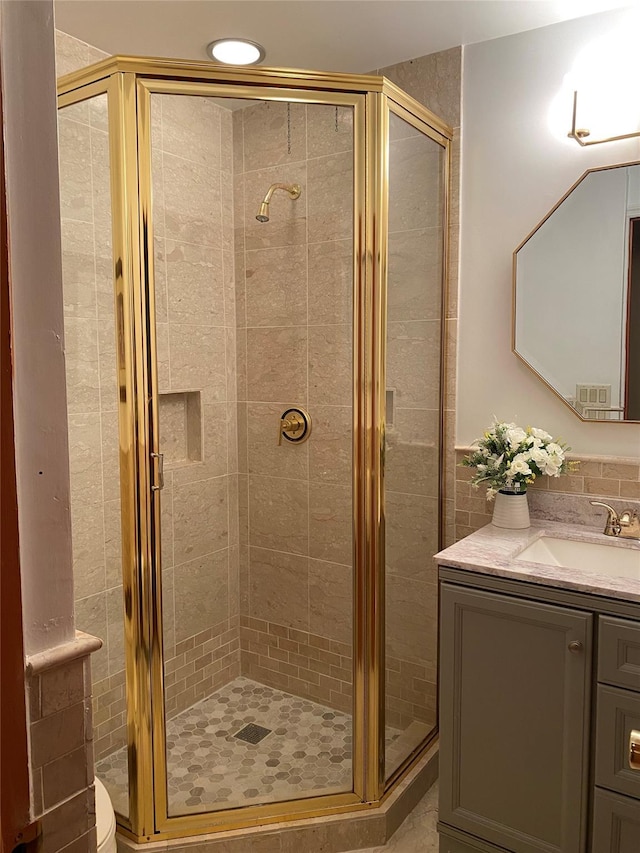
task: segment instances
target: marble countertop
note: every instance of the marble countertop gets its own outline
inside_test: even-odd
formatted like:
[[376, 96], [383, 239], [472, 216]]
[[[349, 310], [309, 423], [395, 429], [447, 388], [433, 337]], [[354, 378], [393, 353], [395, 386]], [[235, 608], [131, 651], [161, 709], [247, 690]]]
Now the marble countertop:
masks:
[[[640, 541], [619, 539], [604, 535], [601, 529], [536, 519], [532, 519], [530, 528], [520, 530], [512, 530], [499, 528], [489, 524], [435, 555], [435, 560], [441, 565], [479, 573], [630, 601], [640, 602]], [[638, 578], [631, 578], [538, 563], [515, 559], [524, 549], [543, 536], [587, 542], [638, 551]]]

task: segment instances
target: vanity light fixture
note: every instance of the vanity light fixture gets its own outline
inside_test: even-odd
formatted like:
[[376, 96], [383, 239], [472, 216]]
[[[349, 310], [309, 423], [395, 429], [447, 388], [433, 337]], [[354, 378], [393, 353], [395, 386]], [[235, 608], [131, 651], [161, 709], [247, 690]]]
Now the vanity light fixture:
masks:
[[207, 53], [213, 60], [223, 64], [247, 66], [257, 64], [265, 58], [266, 51], [260, 44], [243, 38], [223, 38], [212, 41], [207, 47]]
[[572, 109], [570, 130], [567, 136], [582, 147], [640, 137], [640, 116], [636, 88], [635, 60], [640, 29], [640, 15], [637, 10], [630, 10], [616, 27], [585, 44], [575, 58], [572, 67], [563, 82], [565, 110]]
[[638, 137], [640, 136], [640, 130], [624, 134], [617, 135], [596, 139], [587, 139], [590, 135], [590, 130], [586, 128], [579, 128], [576, 126], [577, 122], [577, 114], [578, 92], [574, 90], [573, 95], [572, 124], [571, 129], [567, 136], [571, 139], [575, 140], [580, 146], [584, 147], [603, 143], [623, 140]]

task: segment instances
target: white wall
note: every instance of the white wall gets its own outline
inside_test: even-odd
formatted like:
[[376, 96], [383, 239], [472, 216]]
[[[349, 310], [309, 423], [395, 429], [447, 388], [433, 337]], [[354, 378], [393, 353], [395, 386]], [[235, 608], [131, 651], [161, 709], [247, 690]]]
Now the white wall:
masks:
[[53, 9], [52, 0], [0, 0], [0, 49], [2, 73], [13, 335], [16, 466], [25, 654], [31, 655], [62, 643], [74, 637], [68, 456], [67, 441], [62, 298]]
[[463, 177], [461, 217], [461, 262], [457, 444], [466, 445], [481, 433], [493, 416], [539, 426], [566, 440], [576, 453], [640, 457], [640, 427], [632, 424], [584, 424], [511, 353], [512, 279], [512, 252], [586, 168], [640, 159], [640, 143], [637, 139], [586, 148], [551, 134], [548, 115], [551, 103], [578, 53], [591, 40], [618, 26], [628, 26], [627, 12], [611, 12], [471, 46], [465, 48], [463, 86]]

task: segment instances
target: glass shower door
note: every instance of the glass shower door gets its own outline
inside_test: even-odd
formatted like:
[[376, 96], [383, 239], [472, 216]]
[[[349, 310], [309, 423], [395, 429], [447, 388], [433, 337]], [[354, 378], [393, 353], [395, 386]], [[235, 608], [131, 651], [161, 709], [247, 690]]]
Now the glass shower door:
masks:
[[[160, 492], [167, 796], [169, 817], [352, 790], [352, 460], [353, 115], [352, 107], [206, 97], [199, 94], [152, 93], [151, 98], [152, 208], [160, 450], [164, 458], [164, 489]], [[306, 435], [291, 421], [292, 409], [309, 418]]]
[[385, 779], [435, 730], [437, 689], [437, 572], [432, 558], [439, 548], [439, 508], [441, 441], [441, 344], [443, 269], [444, 175], [445, 149], [408, 122], [391, 113], [389, 133], [389, 239], [387, 317], [385, 499], [386, 560], [385, 601], [386, 640], [385, 695], [386, 742]]

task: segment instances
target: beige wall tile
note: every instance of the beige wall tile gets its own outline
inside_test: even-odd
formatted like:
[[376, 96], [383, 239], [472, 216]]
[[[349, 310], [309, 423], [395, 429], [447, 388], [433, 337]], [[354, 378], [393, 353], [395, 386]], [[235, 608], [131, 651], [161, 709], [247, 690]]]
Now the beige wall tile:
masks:
[[387, 77], [453, 127], [459, 126], [461, 109], [461, 69], [462, 47], [455, 47], [447, 50], [410, 60], [380, 69], [379, 73]]
[[311, 559], [309, 563], [309, 629], [312, 633], [348, 644], [352, 643], [354, 626], [353, 611], [353, 569], [347, 566]]
[[192, 426], [202, 430], [201, 462], [186, 461], [183, 467], [177, 467], [173, 472], [174, 482], [177, 486], [198, 480], [203, 480], [221, 476], [227, 474], [228, 470], [227, 406], [226, 402], [208, 404], [202, 406], [202, 419], [200, 424], [196, 423]]
[[432, 558], [438, 550], [438, 505], [437, 498], [387, 492], [385, 496], [386, 559], [387, 572], [435, 584], [436, 573]]
[[[112, 588], [122, 582], [122, 549], [121, 526], [121, 511], [120, 500], [110, 500], [103, 503], [104, 518], [104, 541], [106, 588]], [[76, 588], [76, 598], [79, 594]], [[75, 548], [75, 534], [73, 539]]]
[[282, 404], [258, 403], [249, 403], [247, 407], [248, 443], [248, 470], [250, 474], [260, 474], [293, 479], [307, 479], [309, 472], [309, 442], [297, 445], [284, 440], [278, 445], [278, 433], [281, 416], [285, 409]]
[[239, 328], [246, 326], [246, 297], [245, 274], [245, 253], [236, 251], [234, 255], [234, 282], [235, 312], [236, 326]]
[[325, 156], [342, 152], [349, 152], [353, 150], [353, 108], [320, 104], [309, 104], [307, 108], [307, 157], [312, 158]]
[[40, 677], [40, 715], [44, 717], [82, 701], [84, 697], [84, 676], [82, 660], [78, 660], [44, 671]]
[[176, 637], [175, 630], [175, 599], [174, 594], [175, 590], [173, 569], [165, 569], [162, 573], [162, 605], [163, 627], [163, 649], [165, 665], [175, 654]]
[[33, 767], [41, 767], [63, 756], [76, 749], [84, 746], [84, 736], [85, 732], [84, 719], [85, 710], [83, 700], [49, 715], [31, 726], [31, 759]]
[[309, 593], [308, 558], [251, 546], [249, 554], [250, 598], [250, 615], [254, 618], [305, 630], [309, 629]]
[[109, 128], [108, 125], [108, 97], [106, 93], [91, 98], [88, 102], [90, 123], [92, 127], [107, 133]]
[[169, 322], [205, 326], [223, 326], [225, 321], [224, 313], [222, 249], [168, 240], [166, 242], [166, 268]]
[[249, 520], [250, 542], [252, 546], [296, 554], [309, 554], [309, 485], [304, 481], [253, 475], [249, 475]]
[[162, 144], [164, 152], [205, 165], [209, 168], [219, 170], [221, 166], [220, 135], [221, 131], [221, 108], [209, 98], [192, 96], [162, 94], [154, 97], [162, 99]]
[[176, 565], [227, 547], [228, 541], [227, 476], [178, 485], [174, 483], [173, 494], [174, 547], [174, 557]]
[[183, 394], [165, 394], [160, 396], [158, 401], [159, 419], [160, 443], [161, 451], [164, 455], [164, 461], [166, 465], [184, 463], [187, 459], [186, 401]]
[[105, 589], [106, 585], [104, 522], [104, 509], [102, 503], [87, 503], [80, 501], [74, 501], [71, 507], [71, 518], [73, 553], [74, 593], [76, 598], [82, 598]]
[[169, 330], [169, 323], [156, 323], [157, 368], [158, 378], [158, 386], [160, 393], [167, 392], [171, 390]]
[[108, 56], [106, 53], [59, 30], [55, 30], [56, 74], [62, 76], [81, 69]]
[[177, 566], [174, 570], [175, 582], [175, 634], [177, 642], [209, 628], [228, 617], [229, 600], [228, 575], [228, 555], [227, 548]]
[[213, 168], [204, 164], [197, 164], [166, 153], [163, 156], [163, 163], [166, 236], [181, 241], [222, 248], [221, 197], [219, 173]]
[[235, 330], [236, 324], [236, 293], [235, 270], [235, 256], [233, 248], [230, 250], [225, 249], [222, 254], [223, 262], [223, 288], [225, 325]]
[[75, 601], [75, 628], [98, 637], [103, 640], [103, 648], [92, 654], [91, 667], [93, 680], [96, 681], [106, 677], [109, 673], [108, 656], [108, 650], [105, 644], [108, 642], [106, 592], [101, 592]]
[[439, 319], [442, 312], [441, 283], [442, 277], [442, 230], [438, 228], [420, 228], [412, 231], [396, 232], [389, 235], [388, 302], [388, 317], [390, 321]]
[[125, 665], [124, 636], [124, 615], [123, 588], [119, 586], [107, 591], [107, 645], [109, 661], [109, 674], [113, 675], [124, 669]]
[[352, 503], [350, 487], [331, 484], [309, 483], [309, 556], [349, 566], [352, 560]]
[[426, 228], [437, 227], [441, 218], [441, 166], [442, 150], [438, 144], [428, 138], [421, 136], [390, 143], [389, 164], [389, 232], [412, 230], [416, 228]]
[[392, 322], [388, 323], [387, 342], [387, 387], [395, 390], [395, 405], [401, 408], [437, 409], [439, 404], [440, 360], [440, 325], [438, 321], [399, 323]]
[[390, 491], [400, 492], [437, 497], [439, 488], [439, 412], [434, 410], [394, 408], [393, 424], [387, 426], [386, 436], [385, 473], [385, 487]]
[[234, 192], [233, 174], [230, 163], [228, 169], [225, 168], [220, 174], [220, 188], [222, 195], [221, 201], [222, 207], [220, 214], [222, 218], [222, 247], [225, 252], [232, 254], [235, 250], [235, 224], [234, 219], [236, 203]]
[[626, 481], [636, 481], [640, 480], [640, 466], [636, 465], [604, 462], [602, 466], [602, 477], [606, 479], [613, 478]]
[[96, 292], [98, 307], [98, 319], [105, 318], [114, 318], [114, 277], [113, 260], [108, 258], [101, 258], [95, 257]]
[[74, 220], [62, 220], [62, 255], [64, 312], [66, 317], [74, 317], [95, 319], [97, 310], [96, 283], [94, 264], [93, 224]]
[[[270, 247], [305, 244], [307, 236], [307, 221], [306, 217], [307, 203], [307, 167], [305, 162], [297, 162], [289, 164], [246, 173], [244, 183], [244, 204], [245, 246], [247, 250]], [[275, 191], [270, 203], [270, 222], [260, 223], [255, 219], [259, 206], [272, 183], [297, 184], [301, 186], [301, 196], [293, 201], [286, 192]], [[236, 225], [243, 220], [236, 217]]]
[[246, 326], [294, 326], [305, 325], [307, 321], [307, 262], [305, 246], [289, 246], [255, 250], [246, 253]]
[[105, 314], [99, 318], [97, 325], [99, 357], [100, 385], [100, 407], [102, 412], [111, 411], [116, 411], [119, 398], [119, 391], [117, 383], [117, 366], [116, 351], [115, 328], [113, 314], [109, 316]]
[[160, 492], [161, 510], [161, 557], [163, 570], [174, 566], [174, 542], [173, 519], [173, 472], [169, 472], [165, 471], [165, 488]]
[[352, 320], [353, 282], [353, 240], [347, 239], [308, 245], [308, 309], [309, 323], [313, 325], [337, 324], [350, 324]]
[[279, 401], [305, 405], [307, 400], [307, 332], [305, 328], [292, 327], [288, 328], [256, 329], [247, 329], [247, 396], [250, 401]]
[[94, 236], [96, 257], [111, 259], [113, 251], [112, 244], [112, 225], [111, 218], [112, 214], [110, 192], [110, 175], [109, 142], [108, 133], [92, 128], [91, 133], [92, 194], [93, 214], [95, 229]]
[[290, 164], [306, 159], [306, 115], [307, 109], [304, 104], [299, 104], [271, 101], [263, 101], [243, 110], [244, 130], [244, 171], [251, 171], [263, 169], [273, 166]]
[[352, 379], [353, 375], [352, 362], [352, 331], [350, 326], [309, 326], [309, 400], [311, 407], [318, 404], [343, 406], [352, 404]]
[[307, 169], [308, 193], [308, 241], [312, 243], [352, 238], [353, 233], [353, 157], [351, 153], [340, 153], [308, 161]]
[[120, 496], [119, 451], [118, 420], [118, 413], [108, 411], [101, 414], [102, 464], [102, 491], [103, 501], [119, 500]]
[[246, 111], [245, 109], [232, 110], [233, 161], [233, 168], [234, 174], [241, 174], [244, 170], [244, 139], [243, 135], [244, 129], [244, 119]]
[[43, 767], [42, 781], [43, 785], [43, 804], [45, 809], [49, 809], [88, 787], [89, 783], [87, 779], [87, 757], [86, 750], [83, 746], [59, 758]]
[[625, 481], [620, 482], [620, 496], [635, 499], [640, 499], [640, 482]]
[[93, 206], [91, 164], [91, 130], [89, 126], [67, 119], [64, 114], [59, 117], [59, 156], [61, 203], [61, 215], [63, 219], [80, 220], [84, 222], [93, 222]]
[[100, 416], [97, 412], [89, 414], [70, 414], [68, 419], [69, 437], [71, 503], [96, 503], [102, 499], [102, 451], [100, 443]]
[[223, 329], [190, 325], [169, 324], [171, 390], [200, 390], [202, 394], [202, 403], [225, 401], [226, 395], [225, 335]]
[[83, 413], [100, 411], [100, 393], [98, 355], [98, 336], [97, 319], [67, 317], [65, 321], [65, 354], [67, 397], [67, 408], [70, 413]]
[[350, 406], [332, 406], [314, 405], [312, 417], [312, 433], [308, 442], [309, 458], [309, 478], [313, 481], [349, 485], [352, 479], [353, 465], [352, 460], [353, 450], [352, 445], [353, 441], [352, 410]]
[[[433, 585], [388, 574], [386, 588], [386, 627], [387, 631], [386, 642], [387, 654], [404, 660], [416, 662], [435, 661], [436, 655], [435, 629], [437, 609], [437, 588]], [[427, 631], [430, 619], [434, 626], [432, 636]]]
[[[42, 819], [42, 853], [67, 853], [67, 845], [76, 845], [82, 835], [86, 845], [87, 834], [94, 819], [95, 809], [93, 786], [77, 794], [72, 798], [66, 801], [57, 808], [46, 813]], [[71, 847], [70, 853], [80, 853], [81, 847]]]

